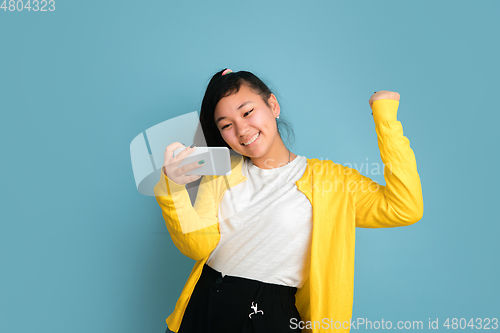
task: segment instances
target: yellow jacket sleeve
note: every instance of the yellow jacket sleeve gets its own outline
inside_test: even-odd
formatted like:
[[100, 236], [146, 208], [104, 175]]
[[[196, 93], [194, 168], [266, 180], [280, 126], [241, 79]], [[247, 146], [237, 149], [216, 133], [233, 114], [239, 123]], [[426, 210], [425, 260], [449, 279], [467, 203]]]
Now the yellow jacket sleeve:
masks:
[[181, 185], [174, 182], [165, 175], [162, 171], [160, 180], [154, 188], [155, 197], [162, 210], [162, 214], [171, 237], [174, 243], [181, 253], [194, 260], [200, 260], [207, 257], [216, 246], [220, 239], [218, 220], [217, 206], [215, 201], [213, 188], [214, 184], [214, 176], [203, 176], [199, 186], [194, 207], [193, 206], [185, 185]]
[[356, 227], [372, 228], [395, 227], [409, 225], [419, 221], [423, 215], [423, 199], [420, 179], [417, 169], [416, 159], [408, 139], [404, 136], [401, 122], [397, 121], [397, 113], [399, 101], [387, 99], [373, 101], [372, 108], [381, 156], [384, 165], [384, 177], [387, 185], [381, 185], [373, 181], [368, 177], [362, 175], [354, 168], [350, 182], [352, 182], [356, 214]]

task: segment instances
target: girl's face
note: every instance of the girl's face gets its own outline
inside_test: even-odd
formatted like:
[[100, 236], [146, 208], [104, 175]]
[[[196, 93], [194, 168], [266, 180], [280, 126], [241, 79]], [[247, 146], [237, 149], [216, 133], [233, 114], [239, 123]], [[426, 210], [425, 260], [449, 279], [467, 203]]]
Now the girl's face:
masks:
[[240, 87], [239, 91], [221, 99], [215, 108], [214, 119], [223, 139], [233, 150], [242, 155], [261, 161], [271, 158], [276, 151], [278, 151], [280, 138], [278, 134], [276, 121], [275, 118], [280, 114], [280, 107], [273, 93], [268, 101], [270, 106], [267, 106], [260, 95], [256, 93], [244, 83]]

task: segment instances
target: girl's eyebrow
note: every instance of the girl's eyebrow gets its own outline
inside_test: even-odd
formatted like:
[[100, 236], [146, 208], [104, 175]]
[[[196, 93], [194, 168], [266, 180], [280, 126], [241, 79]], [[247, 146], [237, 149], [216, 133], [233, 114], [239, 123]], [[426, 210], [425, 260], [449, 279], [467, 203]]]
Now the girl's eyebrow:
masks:
[[[247, 101], [245, 102], [238, 107], [237, 110], [238, 110], [245, 106], [246, 104], [251, 103], [251, 101]], [[219, 121], [220, 121], [226, 118], [227, 117], [221, 117], [216, 120], [216, 125], [218, 125]]]

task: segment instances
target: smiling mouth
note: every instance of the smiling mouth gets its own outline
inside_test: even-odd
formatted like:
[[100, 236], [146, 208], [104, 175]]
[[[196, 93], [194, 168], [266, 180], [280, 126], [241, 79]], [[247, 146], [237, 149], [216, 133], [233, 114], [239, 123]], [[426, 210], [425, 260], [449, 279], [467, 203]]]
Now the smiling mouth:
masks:
[[245, 143], [240, 143], [245, 146], [246, 146], [250, 145], [257, 140], [260, 136], [260, 132], [256, 133], [252, 138], [253, 139], [251, 139]]

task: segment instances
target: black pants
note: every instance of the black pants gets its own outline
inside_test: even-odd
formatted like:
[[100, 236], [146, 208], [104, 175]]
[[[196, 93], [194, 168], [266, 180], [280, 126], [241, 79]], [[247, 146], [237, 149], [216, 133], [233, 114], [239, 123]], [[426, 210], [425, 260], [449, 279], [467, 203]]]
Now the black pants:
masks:
[[201, 276], [196, 285], [187, 307], [178, 333], [277, 333], [302, 332], [299, 328], [293, 329], [300, 320], [300, 316], [295, 305], [295, 294], [298, 288], [262, 282], [255, 280], [227, 275], [223, 277], [221, 273], [204, 264]]

